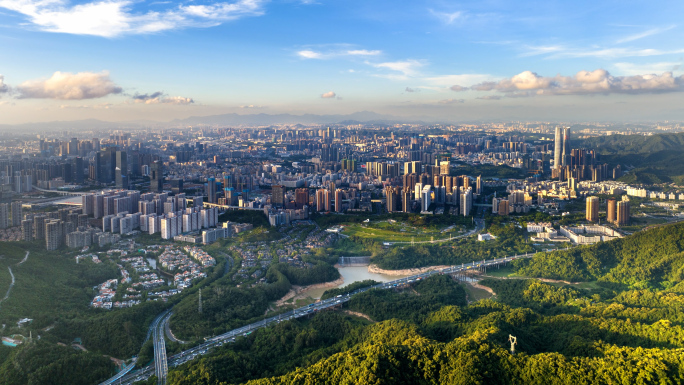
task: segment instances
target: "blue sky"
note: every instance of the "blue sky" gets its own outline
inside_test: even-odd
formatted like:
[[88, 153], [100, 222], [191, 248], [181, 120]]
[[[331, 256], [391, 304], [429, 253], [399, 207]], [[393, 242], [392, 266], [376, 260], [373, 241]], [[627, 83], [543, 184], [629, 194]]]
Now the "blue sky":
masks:
[[506, 1], [362, 1], [352, 0], [214, 1], [138, 1], [0, 0], [0, 115], [6, 123], [94, 118], [113, 121], [140, 119], [158, 120], [224, 113], [348, 113], [365, 110], [401, 116], [459, 121], [504, 119], [537, 120], [684, 120], [684, 77], [684, 25], [680, 25], [684, 7], [682, 1]]

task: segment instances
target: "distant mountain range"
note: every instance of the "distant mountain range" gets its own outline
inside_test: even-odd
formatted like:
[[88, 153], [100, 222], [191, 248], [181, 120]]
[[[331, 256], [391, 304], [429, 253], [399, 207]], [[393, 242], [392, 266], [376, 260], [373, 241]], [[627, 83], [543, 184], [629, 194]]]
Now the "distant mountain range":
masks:
[[260, 125], [283, 124], [331, 124], [345, 122], [360, 122], [367, 123], [380, 122], [385, 123], [392, 122], [405, 121], [405, 119], [389, 115], [382, 115], [374, 112], [366, 111], [363, 111], [345, 115], [323, 115], [307, 114], [303, 115], [281, 114], [272, 115], [263, 113], [259, 114], [240, 115], [235, 113], [209, 116], [191, 117], [184, 119], [179, 119], [169, 122], [172, 124], [195, 125], [207, 124], [210, 125]]
[[0, 131], [27, 130], [47, 131], [53, 130], [119, 129], [149, 127], [212, 125], [238, 126], [242, 125], [249, 126], [284, 124], [344, 124], [367, 123], [385, 124], [402, 123], [421, 123], [425, 120], [432, 121], [428, 117], [421, 120], [408, 119], [389, 115], [384, 115], [369, 111], [362, 111], [345, 115], [324, 115], [306, 114], [302, 115], [282, 114], [238, 114], [234, 113], [208, 116], [194, 116], [183, 119], [176, 119], [169, 122], [147, 121], [132, 121], [110, 122], [93, 119], [70, 121], [61, 121], [29, 123], [14, 125], [0, 125]]

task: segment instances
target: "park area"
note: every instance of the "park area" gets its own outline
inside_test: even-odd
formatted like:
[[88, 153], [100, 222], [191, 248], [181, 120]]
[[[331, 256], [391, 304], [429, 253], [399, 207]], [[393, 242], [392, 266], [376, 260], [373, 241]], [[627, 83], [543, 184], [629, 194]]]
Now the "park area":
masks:
[[363, 223], [357, 223], [345, 225], [342, 234], [352, 237], [356, 237], [375, 240], [385, 242], [425, 242], [441, 240], [459, 236], [467, 233], [469, 229], [464, 224], [444, 225], [428, 225], [424, 226], [416, 225], [401, 221], [390, 220], [374, 221]]

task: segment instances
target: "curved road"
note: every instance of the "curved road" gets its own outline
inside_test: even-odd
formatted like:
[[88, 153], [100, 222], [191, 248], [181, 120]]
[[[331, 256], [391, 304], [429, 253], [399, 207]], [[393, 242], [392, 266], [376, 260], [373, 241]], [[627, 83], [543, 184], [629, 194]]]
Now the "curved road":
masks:
[[170, 329], [170, 319], [173, 313], [169, 313], [167, 317], [162, 321], [162, 323], [166, 337], [172, 341], [178, 343], [182, 344], [186, 344], [188, 342], [177, 339]]
[[[358, 289], [353, 292], [328, 299], [250, 324], [209, 339], [199, 345], [169, 357], [162, 363], [155, 362], [155, 367], [151, 366], [135, 371], [124, 373], [122, 372], [101, 384], [126, 384], [130, 385], [134, 382], [145, 380], [156, 373], [160, 384], [165, 384], [167, 366], [174, 367], [208, 353], [211, 349], [227, 343], [234, 342], [236, 337], [245, 336], [260, 328], [267, 327], [282, 322], [306, 316], [322, 310], [338, 307], [347, 302], [355, 295], [373, 289], [390, 289], [400, 286], [411, 284], [436, 274], [451, 274], [464, 271], [475, 270], [508, 262], [520, 258], [530, 258], [535, 254], [526, 254], [486, 261], [474, 262], [451, 267], [440, 270], [434, 270], [416, 275], [374, 285], [366, 288]], [[155, 361], [166, 358], [163, 335], [160, 331], [165, 324], [163, 320], [169, 316], [170, 309], [156, 317], [151, 327], [155, 340]], [[161, 337], [161, 342], [156, 341]]]
[[[0, 300], [0, 304], [9, 298], [10, 293], [14, 285], [16, 280], [12, 270], [10, 266], [8, 266], [8, 269], [11, 276], [11, 282], [9, 287], [4, 297]], [[25, 262], [27, 261], [29, 255], [29, 251], [26, 251], [26, 254], [24, 258], [18, 263], [17, 262], [17, 266], [19, 266]]]

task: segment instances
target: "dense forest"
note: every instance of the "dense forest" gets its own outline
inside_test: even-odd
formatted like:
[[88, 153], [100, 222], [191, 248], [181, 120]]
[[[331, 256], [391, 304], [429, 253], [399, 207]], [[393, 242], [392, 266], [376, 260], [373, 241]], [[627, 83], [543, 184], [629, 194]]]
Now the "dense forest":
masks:
[[[349, 305], [350, 310], [366, 314], [372, 321], [351, 317], [340, 312], [327, 312], [259, 331], [219, 349], [208, 357], [196, 360], [171, 371], [168, 384], [300, 384], [565, 384], [572, 382], [583, 384], [631, 384], [680, 383], [684, 376], [684, 330], [683, 325], [684, 295], [677, 292], [634, 289], [608, 284], [592, 289], [562, 287], [533, 280], [485, 280], [481, 282], [497, 291], [497, 300], [484, 300], [467, 306], [461, 286], [446, 276], [435, 276], [408, 289], [393, 291], [371, 291], [354, 298]], [[510, 354], [509, 334], [517, 337], [516, 354]]]
[[0, 366], [0, 385], [38, 385], [59, 384], [90, 385], [110, 376], [114, 373], [114, 364], [110, 359], [100, 355], [82, 351], [69, 347], [41, 341], [32, 341], [22, 348], [12, 350]]

